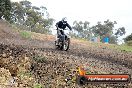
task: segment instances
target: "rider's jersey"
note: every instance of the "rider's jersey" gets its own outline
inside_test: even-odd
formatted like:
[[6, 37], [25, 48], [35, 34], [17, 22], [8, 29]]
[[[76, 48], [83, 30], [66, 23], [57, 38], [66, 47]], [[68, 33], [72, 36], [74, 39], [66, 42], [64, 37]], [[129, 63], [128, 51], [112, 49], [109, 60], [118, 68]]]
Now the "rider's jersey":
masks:
[[62, 21], [64, 22], [60, 21], [56, 23], [57, 27], [63, 29], [63, 30], [67, 27], [71, 30], [72, 30], [71, 26], [66, 22], [68, 21]]

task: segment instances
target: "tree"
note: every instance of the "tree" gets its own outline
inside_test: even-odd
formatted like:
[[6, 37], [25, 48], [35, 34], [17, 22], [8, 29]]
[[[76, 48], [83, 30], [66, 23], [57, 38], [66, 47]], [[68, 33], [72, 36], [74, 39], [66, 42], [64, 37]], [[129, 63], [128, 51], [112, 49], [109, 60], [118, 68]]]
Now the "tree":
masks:
[[112, 35], [109, 37], [110, 39], [109, 43], [113, 44], [117, 44], [118, 38], [117, 40], [116, 36]]
[[11, 8], [11, 4], [10, 0], [0, 0], [0, 19], [2, 19], [2, 17], [9, 21], [10, 21], [10, 14]]
[[122, 28], [119, 28], [115, 34], [117, 38], [125, 34], [126, 32], [124, 27], [120, 27]]
[[26, 19], [26, 15], [25, 17], [26, 13], [26, 11], [20, 3], [16, 2], [12, 2], [11, 16], [12, 23], [13, 22], [19, 24], [19, 25], [23, 25]]
[[125, 38], [124, 39], [125, 43], [130, 46], [132, 46], [132, 33]]
[[125, 38], [124, 37], [125, 42], [130, 41], [132, 41], [132, 33], [129, 35]]
[[91, 34], [91, 30], [89, 26], [90, 23], [87, 21], [84, 22], [80, 21], [78, 22], [76, 21], [73, 22], [73, 27], [72, 28], [77, 32], [76, 36], [74, 32], [74, 36], [78, 37], [77, 36], [81, 38], [84, 38], [89, 40], [91, 36], [92, 32]]
[[95, 34], [96, 35], [97, 34], [101, 36], [104, 36], [110, 34], [108, 35], [112, 35], [114, 28], [113, 30], [114, 26], [115, 23], [108, 20], [103, 22], [105, 23], [103, 24], [100, 23], [102, 22], [98, 22], [97, 25], [96, 25], [92, 27], [94, 35]]
[[45, 16], [47, 13], [48, 15], [47, 8], [43, 6], [39, 7], [35, 6], [32, 6], [32, 3], [26, 0], [24, 1], [22, 1], [18, 3], [19, 2], [12, 2], [11, 18], [12, 22], [18, 25], [18, 26], [22, 26], [21, 28], [29, 30], [35, 32], [48, 33], [48, 32], [50, 33], [49, 29], [53, 23], [54, 19], [50, 18], [49, 19], [49, 15]]
[[[117, 38], [125, 34], [126, 32], [125, 33], [125, 28], [123, 27], [116, 29], [114, 29], [114, 25], [118, 23], [116, 21], [112, 22], [110, 20], [106, 20], [106, 22], [105, 20], [103, 24], [100, 22], [96, 23], [98, 24], [96, 25], [92, 27], [91, 26], [94, 35], [98, 35], [102, 38], [101, 39], [103, 43], [103, 38], [107, 36], [107, 37], [111, 38], [110, 41], [110, 43], [116, 43], [117, 42]], [[114, 32], [115, 30], [115, 34]]]
[[27, 9], [31, 9], [31, 7], [32, 3], [30, 1], [24, 0], [25, 1], [20, 1], [20, 3], [23, 7]]

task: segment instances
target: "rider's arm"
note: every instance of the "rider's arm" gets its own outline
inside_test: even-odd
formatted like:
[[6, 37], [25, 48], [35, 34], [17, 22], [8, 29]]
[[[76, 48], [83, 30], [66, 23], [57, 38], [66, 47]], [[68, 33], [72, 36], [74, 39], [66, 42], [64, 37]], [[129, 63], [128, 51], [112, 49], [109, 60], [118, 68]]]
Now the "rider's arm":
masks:
[[68, 23], [66, 24], [69, 29], [72, 30], [72, 28]]
[[58, 23], [60, 22], [57, 22], [55, 26], [58, 28]]
[[58, 31], [58, 26], [59, 22], [57, 22], [55, 26], [56, 26], [56, 27]]

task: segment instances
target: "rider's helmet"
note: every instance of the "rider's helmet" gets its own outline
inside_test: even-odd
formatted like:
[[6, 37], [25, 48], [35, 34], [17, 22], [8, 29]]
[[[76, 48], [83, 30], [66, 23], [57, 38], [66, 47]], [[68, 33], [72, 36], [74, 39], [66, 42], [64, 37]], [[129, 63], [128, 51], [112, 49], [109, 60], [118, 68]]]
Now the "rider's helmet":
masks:
[[62, 18], [61, 22], [62, 21], [63, 22], [67, 22], [67, 18], [66, 17]]

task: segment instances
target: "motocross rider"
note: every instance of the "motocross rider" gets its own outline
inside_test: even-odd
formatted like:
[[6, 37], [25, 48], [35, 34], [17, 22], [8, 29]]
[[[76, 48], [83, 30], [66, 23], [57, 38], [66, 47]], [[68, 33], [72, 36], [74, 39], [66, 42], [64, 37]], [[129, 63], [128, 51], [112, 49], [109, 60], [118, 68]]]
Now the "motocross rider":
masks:
[[[64, 31], [67, 26], [71, 31], [72, 29], [72, 27], [67, 23], [66, 18], [67, 17], [63, 18], [62, 19], [62, 20], [56, 23], [57, 31], [57, 37], [58, 39], [62, 34], [63, 35], [64, 35]], [[58, 44], [58, 40], [57, 38], [57, 44]]]

